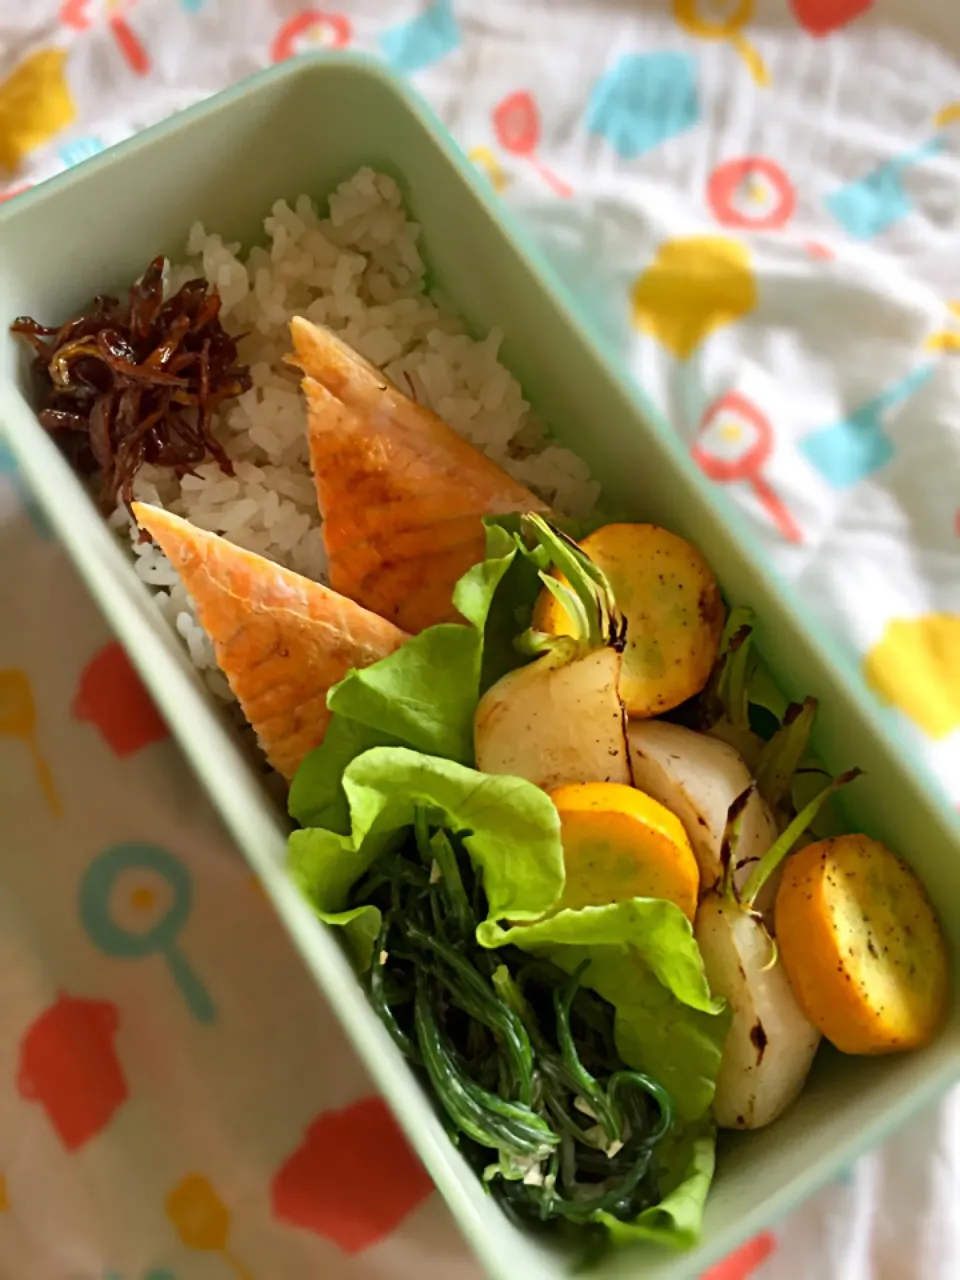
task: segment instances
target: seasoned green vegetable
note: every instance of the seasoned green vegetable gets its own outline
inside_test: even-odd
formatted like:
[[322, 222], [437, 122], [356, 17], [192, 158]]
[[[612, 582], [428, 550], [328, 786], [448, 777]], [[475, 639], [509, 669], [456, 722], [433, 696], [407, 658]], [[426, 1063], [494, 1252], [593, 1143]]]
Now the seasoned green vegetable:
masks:
[[505, 1206], [521, 1219], [595, 1222], [601, 1212], [627, 1223], [660, 1200], [656, 1148], [673, 1126], [670, 1094], [646, 1074], [625, 1069], [615, 1047], [613, 1009], [581, 985], [590, 961], [582, 962], [572, 974], [511, 948], [491, 953], [476, 942], [477, 923], [486, 916], [484, 894], [460, 839], [431, 828], [422, 808], [403, 846], [377, 863], [349, 896], [349, 907], [376, 907], [383, 922], [367, 980], [374, 1005], [400, 1049], [425, 1072], [463, 1150]]
[[373, 748], [350, 762], [343, 775], [349, 835], [313, 828], [292, 833], [289, 871], [323, 920], [343, 928], [378, 1014], [399, 1048], [425, 1073], [453, 1131], [492, 1189], [517, 1216], [619, 1225], [618, 1232], [689, 1243], [712, 1141], [708, 1113], [728, 1022], [722, 1003], [711, 998], [689, 923], [673, 902], [639, 898], [609, 907], [556, 911], [564, 881], [558, 814], [546, 794], [522, 779], [482, 775], [459, 764], [400, 748]]

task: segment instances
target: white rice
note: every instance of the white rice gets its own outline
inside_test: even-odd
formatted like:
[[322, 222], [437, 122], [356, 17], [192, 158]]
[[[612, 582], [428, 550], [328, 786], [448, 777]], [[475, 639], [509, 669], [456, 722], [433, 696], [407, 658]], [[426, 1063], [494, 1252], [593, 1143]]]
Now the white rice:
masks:
[[[296, 371], [282, 361], [290, 349], [288, 323], [297, 314], [331, 328], [400, 386], [559, 511], [572, 516], [588, 515], [600, 492], [586, 465], [574, 453], [547, 442], [515, 379], [497, 359], [502, 335], [494, 329], [482, 340], [473, 340], [441, 295], [424, 290], [424, 265], [417, 247], [420, 228], [406, 216], [396, 182], [365, 167], [330, 196], [328, 218], [320, 218], [310, 197], [301, 194], [293, 208], [279, 200], [264, 223], [268, 243], [241, 258], [239, 244], [228, 244], [197, 222], [189, 231], [185, 262], [170, 269], [166, 289], [173, 293], [187, 280], [201, 275], [221, 293], [224, 328], [248, 335], [240, 341], [239, 359], [250, 366], [253, 386], [221, 413], [214, 429], [236, 469], [232, 479], [211, 461], [180, 481], [167, 469], [143, 467], [134, 484], [136, 498], [163, 507], [303, 575], [323, 581], [325, 557], [306, 439], [306, 417]], [[192, 660], [217, 698], [229, 703], [233, 698], [176, 572], [156, 546], [137, 541], [138, 533], [121, 506], [111, 519], [115, 528], [129, 531], [139, 577], [155, 591], [156, 604], [181, 636]]]

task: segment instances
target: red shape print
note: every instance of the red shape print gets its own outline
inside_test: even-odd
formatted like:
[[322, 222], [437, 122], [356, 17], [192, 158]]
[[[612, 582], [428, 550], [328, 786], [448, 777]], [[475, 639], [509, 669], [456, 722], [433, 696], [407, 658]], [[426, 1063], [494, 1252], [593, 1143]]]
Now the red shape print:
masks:
[[274, 1176], [271, 1188], [273, 1213], [280, 1221], [311, 1231], [337, 1244], [345, 1253], [356, 1254], [389, 1234], [432, 1192], [432, 1181], [411, 1150], [381, 1098], [367, 1097], [339, 1111], [322, 1113], [307, 1129], [303, 1141]]
[[12, 189], [5, 192], [0, 193], [0, 204], [15, 197], [30, 189], [33, 184], [26, 184]]
[[791, 6], [797, 21], [809, 34], [820, 37], [828, 35], [842, 28], [873, 7], [874, 0], [791, 0]]
[[732, 1254], [702, 1274], [699, 1280], [745, 1280], [776, 1250], [776, 1241], [769, 1232], [763, 1232], [746, 1243]]
[[[803, 542], [802, 532], [783, 502], [761, 472], [772, 453], [774, 442], [773, 427], [766, 415], [742, 394], [734, 391], [721, 396], [705, 412], [700, 428], [701, 438], [692, 447], [691, 456], [709, 478], [719, 483], [729, 483], [742, 480], [750, 483], [756, 497], [785, 540], [794, 543]], [[753, 436], [753, 441], [744, 449], [737, 447], [735, 458], [723, 457], [703, 443], [703, 436], [721, 415], [726, 413], [740, 422], [735, 424], [735, 441]], [[740, 430], [740, 425], [748, 427], [747, 433]]]
[[60, 10], [59, 18], [62, 24], [74, 30], [81, 31], [88, 29], [92, 21], [88, 11], [90, 0], [64, 0]]
[[121, 759], [155, 742], [164, 740], [170, 735], [168, 730], [121, 646], [115, 641], [97, 652], [81, 673], [71, 710], [76, 720], [95, 724], [112, 752]]
[[811, 257], [826, 261], [833, 260], [836, 256], [833, 250], [828, 246], [819, 241], [807, 240], [804, 244]]
[[[752, 230], [768, 230], [779, 229], [786, 225], [795, 210], [796, 198], [793, 185], [782, 167], [770, 159], [760, 156], [747, 156], [723, 162], [713, 171], [708, 181], [707, 192], [708, 201], [717, 221], [727, 227]], [[766, 179], [773, 188], [775, 199], [773, 207], [765, 212], [752, 213], [738, 208], [736, 202], [746, 183], [761, 178]]]
[[276, 63], [295, 55], [299, 50], [302, 41], [313, 40], [324, 47], [337, 49], [347, 46], [352, 36], [351, 24], [344, 14], [330, 13], [310, 8], [297, 14], [283, 25], [277, 34], [271, 46], [271, 60]]
[[106, 1127], [115, 1112], [128, 1095], [127, 1085], [112, 1044], [119, 1022], [119, 1011], [113, 1003], [63, 995], [30, 1026], [21, 1041], [17, 1085], [21, 1097], [40, 1103], [67, 1151], [76, 1150]]
[[[107, 21], [116, 43], [129, 67], [138, 75], [147, 75], [151, 65], [149, 55], [140, 40], [123, 15], [124, 10], [131, 7], [137, 0], [127, 0], [117, 13], [109, 9]], [[64, 0], [59, 13], [61, 23], [72, 30], [86, 31], [94, 24], [90, 11], [91, 0]]]
[[146, 50], [137, 35], [121, 15], [110, 17], [109, 24], [117, 44], [124, 58], [132, 70], [138, 75], [146, 75], [150, 69], [150, 60]]
[[518, 91], [503, 99], [493, 111], [492, 119], [497, 138], [505, 150], [528, 160], [556, 194], [566, 199], [573, 195], [573, 189], [564, 181], [550, 171], [540, 162], [535, 153], [540, 141], [541, 131], [539, 111], [534, 97], [527, 91]]

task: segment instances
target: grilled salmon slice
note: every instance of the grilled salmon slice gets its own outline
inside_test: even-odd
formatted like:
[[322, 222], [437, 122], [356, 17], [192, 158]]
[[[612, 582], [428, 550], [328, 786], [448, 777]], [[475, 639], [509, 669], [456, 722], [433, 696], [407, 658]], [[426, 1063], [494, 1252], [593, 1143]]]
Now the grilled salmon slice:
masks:
[[174, 566], [193, 601], [201, 623], [212, 642], [218, 663], [271, 765], [290, 781], [305, 756], [322, 741], [331, 716], [326, 704], [327, 692], [353, 669], [364, 668], [398, 649], [408, 637], [396, 626], [336, 592], [243, 549], [160, 508], [137, 502], [132, 505], [138, 524], [154, 538]]
[[333, 334], [301, 317], [292, 319], [291, 331], [308, 409], [310, 457], [316, 483], [332, 586], [411, 633], [458, 617], [452, 605], [453, 588], [460, 577], [486, 554], [483, 516], [549, 510], [544, 503], [456, 433], [433, 412], [407, 397], [382, 374]]

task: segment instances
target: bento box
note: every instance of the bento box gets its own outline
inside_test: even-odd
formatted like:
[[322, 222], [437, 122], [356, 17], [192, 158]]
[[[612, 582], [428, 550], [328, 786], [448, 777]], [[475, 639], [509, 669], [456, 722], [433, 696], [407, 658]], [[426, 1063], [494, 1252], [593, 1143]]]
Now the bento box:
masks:
[[[554, 435], [585, 458], [612, 508], [669, 527], [706, 550], [728, 602], [755, 610], [759, 650], [786, 697], [815, 693], [821, 705], [814, 746], [829, 769], [860, 765], [865, 775], [842, 801], [851, 824], [900, 851], [920, 875], [943, 922], [954, 956], [960, 954], [960, 847], [956, 818], [870, 698], [852, 657], [829, 641], [765, 564], [727, 502], [702, 478], [677, 437], [580, 319], [577, 307], [428, 110], [382, 66], [358, 56], [321, 54], [294, 59], [185, 112], [0, 208], [0, 296], [7, 321], [20, 314], [63, 318], [95, 294], [130, 283], [156, 253], [176, 256], [197, 219], [232, 241], [253, 243], [273, 202], [308, 192], [322, 203], [338, 183], [364, 165], [394, 176], [419, 226], [430, 274], [475, 331], [503, 330], [503, 360]], [[288, 823], [243, 748], [217, 711], [178, 639], [157, 613], [127, 554], [35, 415], [25, 352], [5, 330], [0, 340], [0, 426], [39, 501], [105, 615], [123, 642], [229, 830], [255, 870], [301, 956], [336, 1012], [489, 1274], [504, 1280], [550, 1280], [573, 1273], [579, 1257], [512, 1225], [451, 1143], [420, 1085], [368, 1003], [340, 944], [317, 919], [284, 872]], [[594, 1272], [605, 1279], [694, 1277], [839, 1173], [960, 1077], [960, 1008], [954, 1005], [949, 1023], [931, 1047], [914, 1054], [872, 1059], [822, 1051], [801, 1100], [770, 1129], [723, 1137], [700, 1244], [686, 1253], [645, 1245], [603, 1255]]]

